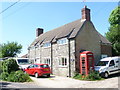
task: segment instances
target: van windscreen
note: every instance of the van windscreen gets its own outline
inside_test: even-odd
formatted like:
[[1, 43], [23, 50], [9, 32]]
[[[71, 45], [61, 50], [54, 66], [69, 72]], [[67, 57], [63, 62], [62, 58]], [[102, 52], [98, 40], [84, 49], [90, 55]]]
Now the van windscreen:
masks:
[[17, 60], [19, 64], [28, 64], [28, 62], [29, 64], [28, 59], [19, 59]]
[[108, 61], [99, 61], [96, 66], [106, 66], [108, 63]]

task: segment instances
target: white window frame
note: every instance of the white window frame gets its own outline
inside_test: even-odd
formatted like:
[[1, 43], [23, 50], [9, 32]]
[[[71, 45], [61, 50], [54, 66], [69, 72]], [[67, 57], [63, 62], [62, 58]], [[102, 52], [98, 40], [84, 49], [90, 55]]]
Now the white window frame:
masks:
[[62, 45], [67, 44], [68, 43], [68, 39], [66, 38], [61, 38], [63, 39], [59, 39], [57, 42], [57, 44]]
[[48, 43], [44, 43], [43, 46], [45, 48], [51, 47], [51, 43], [49, 41]]
[[44, 63], [49, 65], [50, 67], [51, 65], [51, 58], [47, 57], [49, 58], [44, 58]]
[[105, 54], [104, 54], [103, 55], [102, 53], [101, 58], [105, 58], [109, 56]]
[[[67, 67], [68, 65], [68, 58], [66, 57], [60, 57], [59, 60], [59, 66], [62, 67]], [[65, 60], [66, 60], [66, 61], [65, 62]]]

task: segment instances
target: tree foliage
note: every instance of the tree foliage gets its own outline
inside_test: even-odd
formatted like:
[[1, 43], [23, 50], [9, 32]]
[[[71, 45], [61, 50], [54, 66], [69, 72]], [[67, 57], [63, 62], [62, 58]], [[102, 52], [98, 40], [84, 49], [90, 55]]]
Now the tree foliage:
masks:
[[106, 34], [106, 38], [112, 43], [113, 55], [114, 56], [120, 55], [120, 6], [119, 6], [115, 8], [110, 15], [109, 20], [110, 25], [109, 30]]
[[20, 53], [21, 53], [22, 45], [17, 43], [18, 42], [8, 42], [6, 43], [0, 44], [0, 56], [1, 58], [8, 57], [13, 57]]
[[10, 72], [15, 71], [16, 71], [20, 68], [19, 67], [16, 61], [17, 60], [12, 59], [6, 59], [8, 60], [4, 60], [2, 63], [2, 68], [3, 70], [1, 71], [6, 72], [10, 74]]

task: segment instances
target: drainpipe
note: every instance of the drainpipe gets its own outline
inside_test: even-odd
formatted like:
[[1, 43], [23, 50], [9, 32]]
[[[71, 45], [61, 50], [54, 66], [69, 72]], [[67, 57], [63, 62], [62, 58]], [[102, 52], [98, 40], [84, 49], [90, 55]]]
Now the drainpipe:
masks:
[[33, 63], [36, 63], [36, 45], [35, 48], [35, 61], [34, 59], [35, 62]]
[[70, 52], [70, 39], [68, 39], [68, 49], [69, 61], [69, 77], [71, 77], [71, 65]]
[[52, 45], [52, 41], [51, 43], [51, 72], [53, 75], [53, 52]]

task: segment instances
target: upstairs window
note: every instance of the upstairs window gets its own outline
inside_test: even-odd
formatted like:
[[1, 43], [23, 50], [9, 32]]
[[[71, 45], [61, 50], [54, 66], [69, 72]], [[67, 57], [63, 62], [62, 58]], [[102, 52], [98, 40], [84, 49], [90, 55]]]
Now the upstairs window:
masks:
[[67, 44], [67, 40], [68, 42], [67, 38], [64, 38], [59, 40], [58, 39], [57, 43], [62, 45], [63, 44]]
[[43, 44], [43, 47], [50, 47], [51, 45], [51, 43], [47, 43]]

